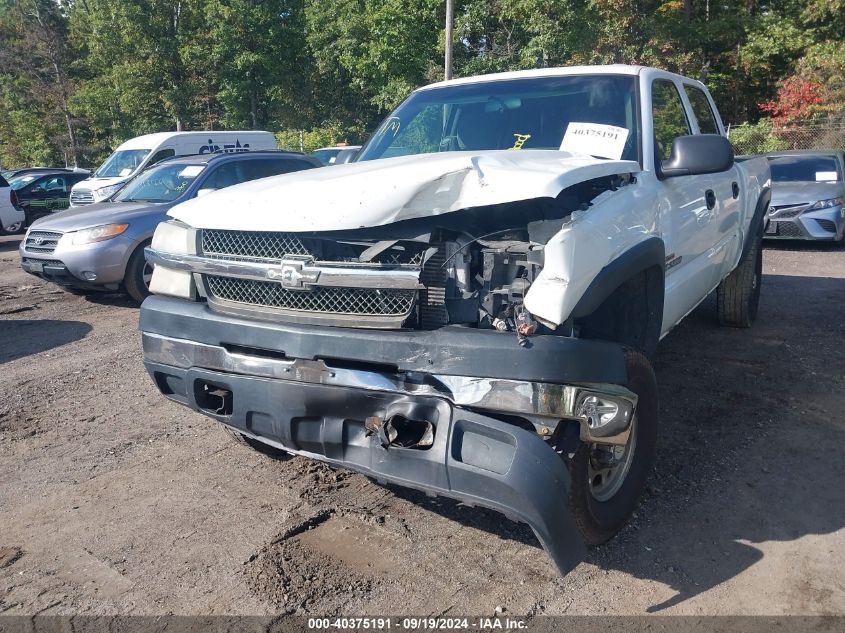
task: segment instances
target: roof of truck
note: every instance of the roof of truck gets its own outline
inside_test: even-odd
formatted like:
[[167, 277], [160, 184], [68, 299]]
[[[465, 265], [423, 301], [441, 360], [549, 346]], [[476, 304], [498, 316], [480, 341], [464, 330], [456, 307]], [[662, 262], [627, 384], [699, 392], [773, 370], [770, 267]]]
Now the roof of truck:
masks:
[[664, 75], [670, 75], [689, 82], [690, 79], [677, 74], [650, 67], [636, 65], [614, 64], [611, 65], [575, 66], [543, 68], [519, 71], [513, 71], [472, 76], [433, 83], [419, 88], [421, 90], [449, 85], [450, 86], [505, 80], [576, 75], [604, 74], [615, 75], [638, 75], [644, 71], [654, 71]]

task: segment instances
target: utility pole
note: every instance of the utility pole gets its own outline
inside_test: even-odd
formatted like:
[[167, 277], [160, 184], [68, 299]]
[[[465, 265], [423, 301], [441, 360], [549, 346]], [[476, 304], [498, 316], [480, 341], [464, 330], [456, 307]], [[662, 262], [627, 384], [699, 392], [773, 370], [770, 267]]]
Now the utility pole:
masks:
[[452, 51], [453, 29], [453, 0], [446, 0], [446, 8], [445, 41], [445, 56], [444, 67], [445, 65], [444, 78], [447, 80], [452, 79]]

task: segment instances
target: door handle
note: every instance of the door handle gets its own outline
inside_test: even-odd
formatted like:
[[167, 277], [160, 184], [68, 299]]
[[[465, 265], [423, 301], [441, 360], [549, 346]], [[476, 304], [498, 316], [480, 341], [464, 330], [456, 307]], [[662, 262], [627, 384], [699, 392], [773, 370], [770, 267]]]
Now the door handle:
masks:
[[716, 197], [714, 191], [710, 189], [705, 191], [705, 199], [708, 210], [712, 210], [716, 205]]
[[733, 198], [736, 199], [740, 196], [739, 195], [740, 191], [738, 183], [734, 181], [733, 183], [732, 181], [732, 190]]

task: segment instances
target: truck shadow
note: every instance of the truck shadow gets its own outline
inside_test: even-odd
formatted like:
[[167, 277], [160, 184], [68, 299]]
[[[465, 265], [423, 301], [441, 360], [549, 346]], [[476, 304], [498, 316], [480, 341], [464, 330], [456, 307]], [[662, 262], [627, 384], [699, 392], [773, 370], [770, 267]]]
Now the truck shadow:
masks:
[[60, 347], [67, 344], [84, 338], [92, 330], [92, 326], [86, 322], [42, 319], [36, 320], [0, 320], [0, 338], [3, 342], [0, 346], [0, 365], [14, 360]]
[[845, 249], [845, 244], [828, 241], [790, 240], [764, 240], [763, 245], [765, 250], [778, 251], [806, 252], [810, 253], [817, 252], [826, 252], [839, 251]]
[[[840, 456], [845, 447], [845, 358], [840, 352], [845, 328], [840, 319], [845, 305], [845, 279], [766, 275], [759, 319], [752, 330], [721, 329], [715, 322], [715, 301], [711, 297], [662, 342], [655, 364], [661, 399], [661, 438], [654, 471], [632, 523], [607, 545], [591, 550], [587, 562], [667, 585], [677, 593], [671, 598], [647, 608], [647, 612], [659, 612], [682, 603], [741, 574], [758, 563], [771, 565], [773, 577], [786, 584], [797, 581], [782, 554], [780, 560], [764, 561], [766, 551], [785, 550], [783, 544], [810, 535], [826, 535], [845, 528], [845, 509], [840, 498], [845, 483], [845, 462]], [[540, 547], [529, 528], [503, 520], [495, 513], [476, 509], [468, 512], [455, 502], [433, 502], [416, 493], [394, 488], [395, 493], [449, 518], [511, 540]]]

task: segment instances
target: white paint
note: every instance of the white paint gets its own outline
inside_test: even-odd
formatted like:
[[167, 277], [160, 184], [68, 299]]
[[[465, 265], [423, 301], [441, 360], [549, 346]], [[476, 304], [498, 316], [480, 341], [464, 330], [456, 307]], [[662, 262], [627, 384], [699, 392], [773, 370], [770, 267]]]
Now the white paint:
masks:
[[[347, 164], [324, 169], [308, 170], [233, 186], [205, 198], [189, 201], [171, 209], [170, 215], [192, 227], [259, 231], [322, 232], [380, 226], [403, 220], [440, 215], [488, 205], [555, 196], [568, 187], [597, 177], [635, 173], [635, 183], [599, 195], [587, 211], [576, 211], [555, 230], [543, 227], [534, 232], [544, 244], [544, 269], [525, 296], [525, 307], [544, 322], [556, 325], [564, 322], [600, 270], [652, 235], [664, 241], [667, 257], [676, 263], [666, 270], [666, 289], [661, 336], [667, 333], [737, 266], [761, 189], [771, 183], [766, 158], [746, 160], [719, 174], [658, 179], [654, 148], [654, 128], [651, 116], [651, 86], [658, 79], [675, 82], [690, 120], [695, 120], [683, 86], [692, 85], [708, 93], [702, 83], [653, 68], [610, 66], [537, 70], [450, 80], [449, 85], [495, 82], [501, 80], [584, 74], [621, 74], [638, 76], [640, 99], [640, 152], [644, 165], [629, 161], [597, 159], [568, 151], [537, 150], [434, 153]], [[707, 210], [704, 191], [713, 189], [718, 204]], [[739, 184], [739, 197], [733, 198], [732, 183]], [[724, 127], [717, 113], [717, 129], [724, 134]], [[434, 89], [441, 83], [419, 89]]]
[[639, 165], [632, 161], [610, 161], [551, 150], [514, 151], [498, 150], [482, 152], [449, 152], [398, 157], [296, 172], [232, 186], [205, 198], [190, 200], [171, 209], [169, 215], [191, 226], [205, 228], [276, 231], [327, 231], [379, 226], [402, 220], [439, 215], [469, 208], [536, 198], [553, 197], [569, 186], [597, 177], [640, 171]]

